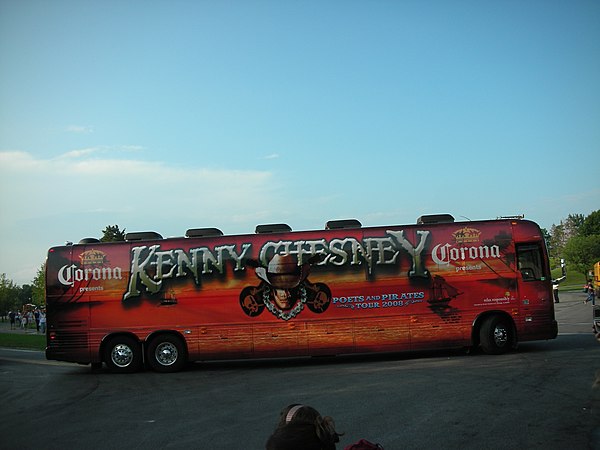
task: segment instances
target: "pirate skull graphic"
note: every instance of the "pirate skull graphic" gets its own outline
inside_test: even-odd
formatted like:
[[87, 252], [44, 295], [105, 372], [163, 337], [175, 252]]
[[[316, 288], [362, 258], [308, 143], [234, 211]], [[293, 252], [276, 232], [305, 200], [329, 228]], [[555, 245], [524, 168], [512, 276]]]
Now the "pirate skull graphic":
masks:
[[240, 296], [240, 304], [244, 312], [249, 316], [254, 317], [262, 313], [263, 309], [266, 308], [277, 317], [285, 321], [297, 316], [304, 308], [306, 304], [311, 311], [318, 313], [324, 312], [330, 304], [331, 292], [323, 283], [312, 284], [307, 280], [310, 272], [311, 261], [299, 265], [295, 256], [288, 254], [276, 254], [271, 259], [266, 267], [259, 266], [254, 269], [261, 283], [258, 287], [245, 287]]

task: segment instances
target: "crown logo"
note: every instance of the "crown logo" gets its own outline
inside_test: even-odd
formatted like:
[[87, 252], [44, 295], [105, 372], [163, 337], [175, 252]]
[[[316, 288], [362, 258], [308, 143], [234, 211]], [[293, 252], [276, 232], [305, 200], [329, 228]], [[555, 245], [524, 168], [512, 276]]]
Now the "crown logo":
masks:
[[481, 231], [473, 228], [468, 227], [464, 227], [452, 233], [452, 235], [455, 241], [460, 244], [464, 243], [468, 243], [477, 242], [480, 240]]
[[104, 266], [107, 261], [106, 255], [103, 251], [93, 250], [84, 251], [79, 257], [83, 266]]

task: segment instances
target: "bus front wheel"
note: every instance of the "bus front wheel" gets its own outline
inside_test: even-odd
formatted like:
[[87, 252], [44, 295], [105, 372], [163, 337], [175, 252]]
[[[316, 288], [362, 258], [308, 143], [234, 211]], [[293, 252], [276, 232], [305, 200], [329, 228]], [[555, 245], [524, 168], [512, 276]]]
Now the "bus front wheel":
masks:
[[158, 372], [176, 372], [182, 369], [186, 362], [186, 349], [181, 339], [173, 335], [167, 334], [163, 334], [153, 338], [148, 345], [147, 358], [149, 366], [154, 370]]
[[132, 373], [137, 371], [141, 368], [142, 362], [142, 354], [140, 345], [134, 338], [127, 336], [117, 336], [109, 340], [105, 346], [105, 351], [104, 360], [109, 370], [114, 373]]
[[513, 329], [508, 319], [497, 315], [486, 318], [480, 329], [480, 344], [483, 351], [488, 354], [502, 354], [507, 352], [511, 347], [514, 340]]

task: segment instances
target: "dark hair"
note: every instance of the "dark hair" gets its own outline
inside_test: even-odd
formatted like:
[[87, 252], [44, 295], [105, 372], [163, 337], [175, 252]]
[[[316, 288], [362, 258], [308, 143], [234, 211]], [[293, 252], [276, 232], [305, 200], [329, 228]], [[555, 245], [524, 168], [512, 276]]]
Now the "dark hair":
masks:
[[276, 429], [267, 442], [266, 450], [294, 450], [298, 449], [311, 450], [335, 450], [335, 444], [339, 442], [339, 438], [342, 434], [336, 432], [334, 421], [330, 416], [322, 417], [315, 408], [305, 405], [297, 404], [293, 404], [288, 406], [281, 411], [279, 423]]
[[335, 449], [335, 444], [328, 446], [321, 442], [316, 432], [314, 425], [300, 422], [296, 423], [291, 423], [282, 427], [277, 428], [269, 438], [266, 444], [266, 450], [324, 450]]
[[277, 426], [278, 428], [293, 422], [300, 422], [314, 424], [321, 416], [317, 410], [307, 405], [297, 404], [290, 404], [281, 411], [279, 422]]

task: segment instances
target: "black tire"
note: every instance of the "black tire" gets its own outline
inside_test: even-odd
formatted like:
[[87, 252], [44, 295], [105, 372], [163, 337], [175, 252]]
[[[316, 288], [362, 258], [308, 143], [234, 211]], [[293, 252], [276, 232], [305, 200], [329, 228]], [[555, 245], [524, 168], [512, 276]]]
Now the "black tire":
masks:
[[117, 373], [133, 373], [138, 371], [142, 365], [142, 353], [140, 343], [130, 336], [119, 336], [110, 339], [105, 346], [104, 360], [110, 372]]
[[480, 329], [480, 344], [483, 351], [487, 354], [492, 354], [496, 355], [506, 353], [512, 348], [514, 341], [514, 335], [513, 328], [509, 320], [499, 315], [495, 315], [485, 319]]
[[181, 339], [173, 335], [167, 334], [162, 334], [153, 338], [148, 346], [147, 355], [147, 360], [150, 367], [154, 370], [161, 373], [176, 372], [181, 370], [187, 362], [187, 354], [185, 345]]

